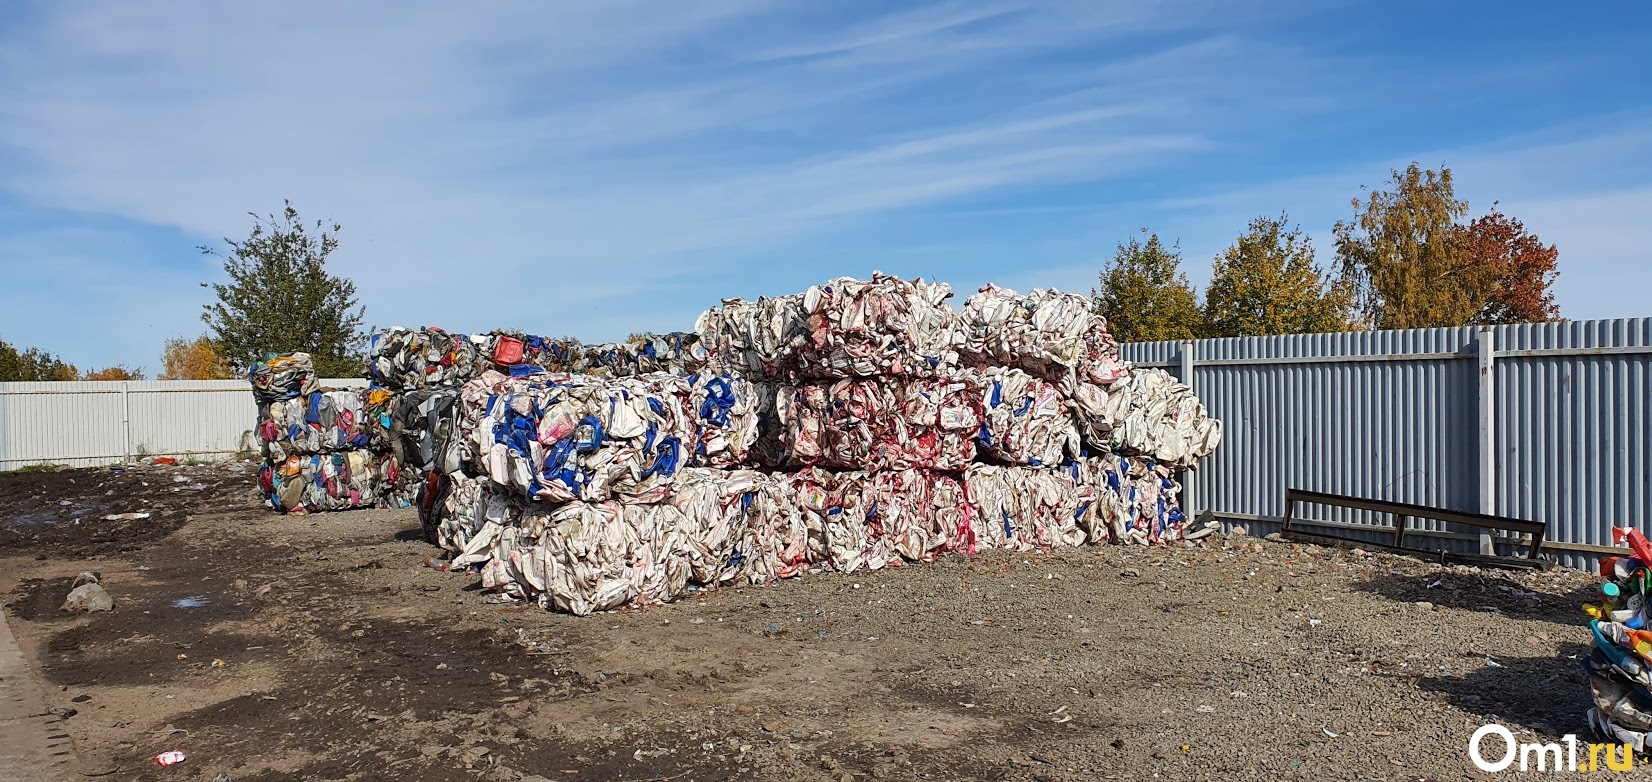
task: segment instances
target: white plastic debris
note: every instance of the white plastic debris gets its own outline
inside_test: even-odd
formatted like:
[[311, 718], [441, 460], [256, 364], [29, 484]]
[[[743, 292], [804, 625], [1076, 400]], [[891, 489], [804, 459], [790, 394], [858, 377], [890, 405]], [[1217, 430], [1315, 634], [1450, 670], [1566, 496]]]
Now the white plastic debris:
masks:
[[1095, 313], [1089, 297], [1038, 288], [1023, 297], [1012, 290], [988, 284], [966, 300], [960, 317], [963, 336], [960, 352], [966, 364], [979, 367], [1015, 367], [1057, 383], [1075, 376], [1092, 385], [1108, 386], [1129, 372], [1102, 316]]
[[846, 379], [826, 384], [813, 383], [799, 386], [781, 386], [778, 391], [777, 412], [790, 463], [850, 470], [920, 469], [961, 470], [975, 455], [974, 443], [981, 426], [980, 393], [978, 385], [966, 378], [946, 376], [936, 378]]

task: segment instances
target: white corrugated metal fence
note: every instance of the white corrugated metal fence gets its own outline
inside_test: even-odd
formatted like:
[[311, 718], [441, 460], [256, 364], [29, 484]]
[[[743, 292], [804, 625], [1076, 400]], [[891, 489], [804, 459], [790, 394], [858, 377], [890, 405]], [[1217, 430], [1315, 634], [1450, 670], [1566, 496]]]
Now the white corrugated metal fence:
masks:
[[[119, 463], [151, 454], [213, 459], [257, 448], [250, 435], [257, 413], [249, 385], [243, 380], [207, 381], [101, 381], [0, 383], [0, 469], [15, 469], [40, 463], [92, 466]], [[361, 379], [331, 379], [322, 381], [323, 386], [350, 387], [366, 385]]]

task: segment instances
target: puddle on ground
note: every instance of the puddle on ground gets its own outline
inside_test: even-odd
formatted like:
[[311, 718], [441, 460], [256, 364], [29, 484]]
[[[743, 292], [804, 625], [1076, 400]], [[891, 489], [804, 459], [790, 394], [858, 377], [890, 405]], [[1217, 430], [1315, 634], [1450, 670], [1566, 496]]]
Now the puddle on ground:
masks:
[[202, 607], [208, 604], [209, 600], [203, 596], [189, 596], [173, 600], [171, 605], [176, 608], [189, 609]]
[[31, 513], [4, 519], [3, 524], [8, 527], [17, 527], [40, 526], [56, 524], [64, 519], [55, 513]]

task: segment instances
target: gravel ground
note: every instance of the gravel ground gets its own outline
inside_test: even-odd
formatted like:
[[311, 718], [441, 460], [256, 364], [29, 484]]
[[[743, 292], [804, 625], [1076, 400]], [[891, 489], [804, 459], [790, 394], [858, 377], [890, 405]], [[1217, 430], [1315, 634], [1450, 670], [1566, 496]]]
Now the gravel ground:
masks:
[[[60, 472], [49, 490], [0, 473], [0, 588], [9, 592], [8, 617], [75, 741], [84, 771], [111, 779], [356, 780], [724, 780], [1432, 779], [1480, 778], [1465, 754], [1468, 734], [1494, 720], [1528, 740], [1584, 731], [1586, 630], [1579, 609], [1596, 580], [1580, 571], [1508, 572], [1442, 566], [1381, 554], [1227, 536], [1195, 549], [1104, 548], [946, 558], [932, 564], [845, 575], [822, 572], [768, 587], [721, 588], [672, 605], [579, 618], [484, 601], [473, 576], [428, 570], [412, 511], [368, 511], [283, 518], [256, 508], [249, 475], [222, 467]], [[72, 534], [37, 514], [123, 496], [104, 494], [133, 474], [177, 503], [151, 527], [132, 522], [114, 533], [85, 518]], [[75, 573], [96, 569], [117, 602], [115, 612], [75, 617], [57, 611]], [[184, 765], [162, 769], [150, 758], [172, 748], [189, 754]]]

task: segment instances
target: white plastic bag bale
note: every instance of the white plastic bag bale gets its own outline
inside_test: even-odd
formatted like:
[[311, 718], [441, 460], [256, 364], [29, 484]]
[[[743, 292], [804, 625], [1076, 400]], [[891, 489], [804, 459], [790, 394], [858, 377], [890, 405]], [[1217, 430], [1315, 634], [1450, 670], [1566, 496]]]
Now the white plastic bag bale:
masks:
[[247, 375], [256, 401], [263, 403], [302, 396], [320, 390], [311, 354], [300, 352], [288, 354], [273, 354], [264, 361], [255, 363]]
[[449, 332], [433, 327], [414, 329], [399, 326], [372, 333], [367, 358], [367, 378], [384, 387], [399, 390], [411, 390], [439, 386], [460, 385], [475, 377], [486, 367], [488, 339]]
[[787, 474], [763, 474], [760, 480], [753, 480], [743, 537], [736, 548], [741, 554], [738, 576], [749, 583], [758, 584], [799, 575], [827, 561], [824, 523], [819, 513], [806, 511], [798, 501]]
[[780, 387], [777, 396], [777, 410], [790, 463], [846, 470], [889, 470], [913, 468], [945, 470], [960, 470], [975, 456], [975, 439], [981, 428], [981, 396], [977, 384], [959, 376], [844, 379], [832, 383]]
[[665, 603], [687, 591], [691, 570], [681, 554], [681, 535], [686, 523], [678, 510], [669, 504], [642, 505], [611, 503], [571, 503], [551, 511], [536, 545], [517, 556], [543, 607], [582, 615], [634, 604]]
[[[842, 573], [852, 573], [862, 569], [877, 570], [900, 560], [891, 550], [885, 530], [874, 519], [876, 498], [868, 493], [869, 473], [856, 471], [833, 473], [815, 470], [808, 480], [825, 488], [822, 522], [828, 558], [833, 568]], [[813, 497], [812, 491], [805, 496]]]
[[799, 471], [771, 473], [771, 477], [779, 484], [782, 495], [792, 503], [801, 517], [801, 523], [808, 531], [806, 560], [811, 566], [838, 569], [839, 559], [833, 556], [827, 521], [832, 518], [837, 501], [832, 494], [837, 474], [818, 468], [805, 468]]
[[861, 488], [866, 494], [862, 503], [869, 513], [867, 521], [888, 544], [889, 549], [906, 562], [929, 562], [942, 553], [957, 551], [972, 553], [976, 550], [972, 508], [960, 481], [950, 474], [925, 470], [908, 469], [870, 473]]
[[966, 300], [960, 318], [962, 339], [959, 351], [966, 365], [980, 367], [1015, 367], [1055, 383], [1071, 379], [1106, 387], [1128, 373], [1117, 344], [1109, 334], [1105, 318], [1095, 312], [1088, 296], [1038, 288], [1023, 296], [1012, 290], [988, 284]]
[[981, 398], [983, 422], [976, 438], [977, 450], [983, 458], [1009, 464], [1037, 466], [1054, 466], [1081, 453], [1081, 442], [1073, 411], [1056, 385], [1018, 369], [984, 368], [976, 370], [963, 370], [958, 376], [976, 384]]
[[1077, 512], [1079, 524], [1091, 543], [1150, 545], [1172, 543], [1183, 539], [1187, 532], [1187, 521], [1179, 503], [1180, 488], [1170, 467], [1147, 458], [1109, 453], [1070, 462], [1062, 469], [1074, 484], [1080, 503]]
[[747, 558], [764, 554], [743, 549], [742, 543], [762, 543], [762, 538], [748, 535], [749, 527], [757, 512], [754, 507], [758, 496], [772, 480], [768, 475], [752, 470], [722, 470], [702, 468], [685, 468], [679, 475], [667, 502], [681, 514], [684, 534], [677, 541], [691, 568], [691, 580], [694, 584], [711, 586], [733, 580], [742, 573]]
[[459, 554], [481, 527], [481, 515], [484, 493], [489, 492], [491, 482], [486, 478], [454, 473], [447, 476], [446, 492], [439, 499], [432, 497], [431, 501], [437, 535], [437, 545], [450, 554]]
[[259, 472], [260, 488], [273, 509], [286, 513], [337, 510], [372, 507], [380, 503], [383, 482], [399, 477], [393, 457], [360, 450], [308, 456], [290, 455], [281, 462], [265, 461]]
[[808, 320], [802, 309], [804, 299], [801, 293], [773, 298], [760, 298], [753, 302], [738, 298], [725, 299], [721, 305], [703, 312], [697, 320], [695, 330], [708, 354], [708, 369], [715, 373], [732, 375], [754, 380], [780, 380], [785, 376], [784, 361], [791, 356], [795, 347], [808, 337]]
[[1139, 368], [1132, 371], [1127, 379], [1109, 387], [1105, 416], [1111, 423], [1109, 441], [1091, 444], [1123, 453], [1145, 455], [1159, 462], [1182, 467], [1194, 466], [1218, 446], [1223, 435], [1220, 422], [1211, 418], [1191, 389], [1163, 370], [1151, 368]]
[[[376, 412], [368, 407], [368, 389], [333, 390], [329, 389], [259, 404], [259, 421], [254, 431], [264, 456], [274, 462], [282, 462], [290, 455], [310, 455], [371, 448], [384, 449], [390, 445], [384, 438], [376, 420]], [[380, 391], [376, 394], [388, 396], [386, 392]]]
[[943, 373], [957, 366], [961, 335], [958, 318], [946, 301], [953, 295], [947, 283], [906, 280], [876, 272], [870, 281], [845, 277], [808, 289], [803, 295], [802, 308], [808, 323], [806, 339], [794, 343], [794, 360], [785, 363], [793, 379], [827, 379], [882, 376], [925, 376]]
[[728, 376], [700, 373], [691, 375], [686, 380], [689, 396], [687, 403], [694, 417], [694, 438], [690, 448], [689, 463], [694, 466], [727, 468], [745, 465], [753, 461], [752, 452], [759, 438], [759, 397], [753, 383]]
[[685, 405], [690, 393], [685, 379], [664, 374], [615, 379], [559, 375], [535, 375], [507, 380], [494, 387], [472, 432], [472, 450], [494, 482], [510, 488], [523, 497], [550, 502], [593, 501], [620, 498], [635, 502], [658, 502], [666, 497], [673, 477], [688, 458], [686, 450], [695, 438], [692, 416]]
[[1085, 536], [1077, 521], [1078, 499], [1071, 480], [1061, 470], [976, 463], [964, 471], [964, 487], [974, 512], [974, 534], [978, 548], [1003, 548], [1017, 550], [1046, 549], [1059, 545], [1075, 546], [1084, 544]]

